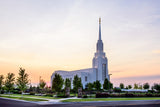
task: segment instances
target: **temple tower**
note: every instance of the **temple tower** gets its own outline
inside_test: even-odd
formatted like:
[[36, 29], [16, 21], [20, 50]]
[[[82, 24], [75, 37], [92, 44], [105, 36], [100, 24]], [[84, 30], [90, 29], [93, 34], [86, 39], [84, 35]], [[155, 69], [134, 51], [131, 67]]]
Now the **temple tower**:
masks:
[[97, 43], [96, 52], [94, 57], [93, 60], [92, 64], [93, 68], [96, 68], [97, 69], [96, 74], [96, 80], [94, 81], [99, 80], [101, 83], [102, 85], [103, 83], [106, 77], [107, 78], [109, 79], [108, 72], [108, 61], [107, 57], [106, 57], [104, 52], [103, 51], [103, 44], [101, 36], [101, 18], [99, 18], [99, 37]]

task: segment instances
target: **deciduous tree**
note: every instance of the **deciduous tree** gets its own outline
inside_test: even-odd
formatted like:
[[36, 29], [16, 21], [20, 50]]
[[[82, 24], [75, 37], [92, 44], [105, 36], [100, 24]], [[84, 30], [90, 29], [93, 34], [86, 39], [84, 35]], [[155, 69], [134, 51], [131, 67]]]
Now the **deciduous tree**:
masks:
[[28, 78], [28, 74], [26, 72], [25, 74], [25, 69], [21, 68], [19, 70], [19, 76], [17, 78], [17, 82], [16, 82], [19, 89], [21, 90], [23, 96], [23, 92], [27, 89], [27, 86], [29, 82]]
[[14, 84], [15, 78], [15, 74], [11, 73], [8, 73], [6, 77], [5, 83], [5, 87], [7, 91], [9, 91], [10, 94], [10, 91], [14, 89]]

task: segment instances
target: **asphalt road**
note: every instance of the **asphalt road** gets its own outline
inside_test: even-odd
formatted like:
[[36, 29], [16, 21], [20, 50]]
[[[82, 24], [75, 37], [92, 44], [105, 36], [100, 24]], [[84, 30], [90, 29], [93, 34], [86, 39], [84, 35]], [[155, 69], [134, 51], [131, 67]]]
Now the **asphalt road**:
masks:
[[6, 99], [0, 98], [0, 107], [160, 107], [160, 100], [148, 101], [115, 101], [99, 102], [93, 102], [91, 103], [92, 102], [78, 103], [70, 103], [54, 104], [50, 104], [46, 105], [33, 103], [27, 102], [17, 101]]

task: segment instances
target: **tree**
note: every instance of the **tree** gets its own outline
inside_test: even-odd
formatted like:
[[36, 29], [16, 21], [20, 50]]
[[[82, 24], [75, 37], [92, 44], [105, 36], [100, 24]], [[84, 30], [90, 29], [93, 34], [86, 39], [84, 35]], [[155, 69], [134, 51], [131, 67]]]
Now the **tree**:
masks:
[[134, 85], [134, 89], [138, 89], [138, 84], [135, 83]]
[[40, 89], [42, 89], [43, 92], [45, 85], [46, 87], [46, 82], [42, 79], [40, 79], [40, 81], [39, 85]]
[[132, 87], [132, 85], [128, 85], [128, 89], [131, 89]]
[[143, 88], [145, 89], [149, 89], [150, 85], [149, 87], [149, 83], [145, 83], [144, 85], [143, 83]]
[[19, 70], [19, 76], [17, 78], [17, 82], [16, 82], [18, 87], [22, 92], [22, 96], [23, 94], [23, 93], [27, 88], [27, 86], [29, 82], [28, 78], [28, 74], [26, 72], [25, 74], [25, 69], [21, 68]]
[[108, 90], [113, 88], [113, 84], [106, 78], [104, 81], [103, 88], [104, 89]]
[[4, 76], [2, 75], [0, 75], [0, 95], [1, 93], [3, 82]]
[[120, 83], [120, 88], [123, 89], [124, 89], [124, 84], [122, 83]]
[[110, 83], [107, 78], [104, 80], [103, 89], [109, 90], [110, 88]]
[[159, 93], [160, 91], [160, 84], [155, 83], [153, 87], [155, 88], [153, 89], [156, 89]]
[[14, 86], [15, 76], [16, 75], [12, 73], [8, 73], [5, 81], [5, 87], [8, 92], [9, 90], [9, 94], [12, 89], [13, 91]]
[[55, 77], [53, 78], [52, 85], [52, 89], [57, 92], [60, 92], [63, 86], [64, 81], [60, 74], [55, 73]]
[[65, 88], [69, 87], [71, 90], [71, 80], [68, 78], [66, 78], [65, 81]]
[[100, 81], [96, 80], [93, 84], [94, 84], [94, 88], [99, 91], [101, 89], [101, 85]]
[[86, 86], [85, 86], [88, 91], [92, 91], [94, 87], [94, 84], [92, 83], [87, 83]]
[[73, 84], [73, 88], [76, 93], [78, 90], [78, 88], [82, 87], [81, 78], [77, 77], [79, 76], [77, 75], [74, 76]]
[[138, 89], [142, 89], [142, 85], [139, 85]]

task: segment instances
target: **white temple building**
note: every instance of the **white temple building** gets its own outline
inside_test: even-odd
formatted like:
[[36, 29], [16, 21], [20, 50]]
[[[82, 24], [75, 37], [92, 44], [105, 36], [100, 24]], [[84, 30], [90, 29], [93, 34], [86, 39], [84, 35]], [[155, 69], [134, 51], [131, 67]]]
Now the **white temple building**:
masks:
[[105, 52], [103, 52], [103, 43], [101, 37], [101, 18], [99, 18], [99, 38], [97, 42], [96, 51], [96, 52], [92, 61], [92, 68], [76, 70], [74, 71], [64, 71], [60, 70], [53, 72], [52, 76], [51, 77], [51, 84], [52, 86], [52, 81], [54, 77], [55, 73], [60, 74], [64, 80], [67, 78], [69, 78], [71, 81], [72, 87], [73, 89], [73, 80], [75, 75], [78, 75], [78, 77], [81, 77], [82, 85], [83, 83], [83, 88], [85, 88], [85, 85], [88, 83], [92, 83], [97, 80], [99, 80], [101, 84], [103, 84], [106, 77], [109, 80], [110, 79], [108, 73], [108, 60], [106, 56], [105, 57]]

